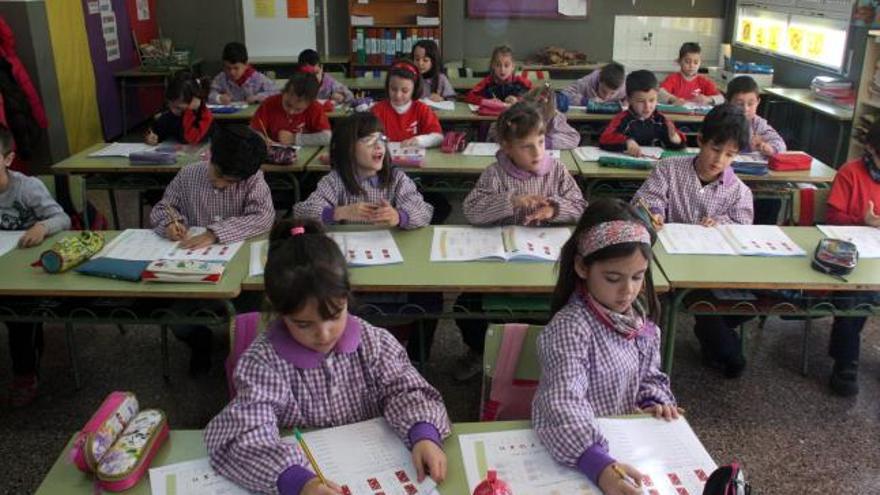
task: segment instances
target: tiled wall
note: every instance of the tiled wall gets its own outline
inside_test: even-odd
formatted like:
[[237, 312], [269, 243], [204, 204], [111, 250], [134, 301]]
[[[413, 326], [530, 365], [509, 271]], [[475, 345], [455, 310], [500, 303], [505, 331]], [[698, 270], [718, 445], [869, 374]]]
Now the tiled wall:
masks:
[[677, 58], [679, 48], [683, 42], [692, 41], [701, 43], [704, 65], [717, 65], [719, 47], [722, 41], [723, 20], [719, 18], [663, 17], [635, 16], [615, 16], [613, 55], [614, 60], [624, 62], [628, 65], [640, 62], [668, 63]]

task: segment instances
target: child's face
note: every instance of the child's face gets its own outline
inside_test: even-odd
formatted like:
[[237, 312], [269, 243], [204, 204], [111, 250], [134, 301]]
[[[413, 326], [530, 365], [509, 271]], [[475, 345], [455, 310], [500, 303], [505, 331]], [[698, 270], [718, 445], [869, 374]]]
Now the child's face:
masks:
[[306, 110], [313, 101], [302, 97], [298, 96], [292, 92], [288, 92], [283, 94], [282, 103], [285, 111], [290, 114], [296, 114], [301, 113]]
[[654, 112], [656, 110], [658, 98], [658, 93], [656, 89], [651, 89], [647, 91], [634, 91], [628, 98], [629, 106], [631, 111], [640, 119], [645, 119], [651, 116]]
[[617, 90], [616, 88], [611, 88], [604, 84], [600, 82], [598, 88], [598, 96], [603, 100], [607, 100], [612, 97]]
[[531, 172], [535, 172], [539, 170], [543, 162], [545, 153], [545, 136], [543, 132], [534, 132], [524, 138], [501, 142], [501, 147], [504, 152], [511, 160], [517, 168]]
[[234, 80], [238, 80], [244, 73], [247, 67], [247, 64], [239, 62], [233, 63], [224, 60], [223, 65], [223, 70], [230, 78]]
[[209, 169], [209, 179], [215, 189], [224, 189], [239, 182], [241, 179], [237, 177], [224, 176], [217, 165], [211, 162]]
[[729, 102], [742, 108], [747, 119], [752, 120], [755, 118], [758, 106], [760, 103], [760, 99], [756, 93], [752, 92], [742, 93], [734, 94]]
[[168, 101], [168, 105], [169, 111], [173, 114], [177, 116], [181, 116], [189, 106], [189, 103], [182, 99], [177, 99], [172, 101]]
[[322, 81], [323, 71], [323, 66], [320, 64], [316, 64], [318, 65], [313, 66], [315, 70], [315, 75], [318, 81]]
[[494, 77], [499, 80], [506, 80], [512, 76], [514, 71], [514, 63], [511, 55], [500, 55], [494, 59], [491, 66]]
[[701, 64], [701, 55], [698, 53], [689, 53], [682, 57], [679, 61], [681, 71], [685, 76], [690, 77], [696, 75]]
[[597, 261], [588, 266], [584, 264], [582, 258], [578, 257], [574, 267], [577, 273], [583, 280], [587, 290], [595, 300], [607, 308], [619, 313], [627, 313], [643, 287], [646, 272], [648, 268], [648, 261], [639, 249], [628, 256]]
[[387, 139], [381, 132], [376, 132], [358, 139], [355, 144], [355, 158], [360, 176], [373, 176], [383, 168], [386, 151]]
[[294, 340], [308, 349], [327, 354], [333, 349], [344, 332], [348, 316], [347, 301], [339, 301], [341, 309], [337, 314], [326, 320], [321, 315], [318, 308], [318, 301], [314, 298], [310, 298], [300, 310], [283, 316], [283, 321], [288, 331]]
[[405, 105], [411, 101], [412, 99], [414, 87], [414, 82], [405, 78], [395, 76], [391, 76], [388, 89], [389, 95], [388, 95], [391, 105], [399, 107]]
[[730, 167], [739, 152], [739, 148], [737, 144], [731, 141], [724, 143], [719, 143], [708, 141], [703, 141], [701, 137], [698, 140], [700, 151], [696, 161], [696, 170], [701, 180], [706, 181], [710, 181], [714, 180], [722, 174], [726, 168]]
[[421, 74], [425, 74], [430, 71], [432, 67], [432, 63], [431, 59], [427, 56], [425, 48], [420, 47], [416, 47], [413, 51], [413, 56], [414, 62], [416, 66]]

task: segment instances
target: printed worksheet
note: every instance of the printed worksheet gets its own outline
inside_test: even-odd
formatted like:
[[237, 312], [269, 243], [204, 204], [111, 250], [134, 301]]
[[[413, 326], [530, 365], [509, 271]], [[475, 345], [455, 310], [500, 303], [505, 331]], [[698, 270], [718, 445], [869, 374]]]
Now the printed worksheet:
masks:
[[806, 252], [789, 237], [778, 225], [748, 225], [726, 224], [716, 226], [715, 229], [719, 229], [738, 255], [755, 256], [805, 256]]
[[880, 228], [865, 226], [846, 226], [818, 225], [819, 230], [829, 238], [845, 240], [854, 243], [858, 250], [859, 258], [880, 258]]
[[0, 231], [0, 256], [16, 248], [21, 237], [26, 231]]
[[124, 143], [116, 142], [109, 144], [103, 148], [88, 155], [90, 157], [127, 157], [133, 153], [149, 151], [155, 151], [157, 147], [141, 143]]
[[[499, 143], [485, 142], [472, 142], [467, 144], [466, 148], [462, 153], [463, 155], [474, 156], [483, 156], [494, 157], [500, 148]], [[556, 159], [561, 159], [561, 150], [551, 150], [545, 150], [550, 156]]]
[[194, 460], [150, 469], [149, 474], [152, 495], [249, 495], [250, 492], [215, 472], [211, 467], [208, 458]]
[[[169, 240], [161, 237], [151, 230], [147, 229], [127, 229], [111, 241], [96, 257], [104, 257], [124, 260], [141, 261], [151, 261], [159, 259], [172, 260], [217, 261], [230, 261], [244, 243], [241, 241], [229, 244], [214, 244], [204, 248], [196, 249], [183, 249], [178, 247], [178, 242]], [[190, 236], [199, 235], [207, 230], [202, 227], [192, 227], [189, 231]]]
[[350, 266], [368, 266], [400, 263], [404, 261], [397, 245], [389, 230], [375, 230], [373, 231], [349, 232], [328, 232], [328, 236], [336, 242]]
[[255, 241], [250, 244], [249, 271], [249, 276], [253, 277], [264, 275], [264, 268], [267, 260], [268, 240], [261, 240], [259, 241]]
[[455, 102], [446, 100], [438, 102], [433, 101], [429, 98], [423, 98], [419, 101], [432, 108], [437, 110], [448, 111], [455, 111]]
[[719, 230], [694, 224], [686, 224], [670, 223], [664, 224], [657, 236], [668, 254], [699, 254], [732, 255], [736, 254], [732, 247], [728, 244]]
[[510, 226], [505, 227], [435, 226], [433, 235], [430, 261], [440, 262], [449, 261], [473, 261], [487, 259], [498, 259], [506, 261], [520, 260], [525, 261], [554, 261], [558, 259], [561, 248], [571, 235], [569, 227], [532, 227]]

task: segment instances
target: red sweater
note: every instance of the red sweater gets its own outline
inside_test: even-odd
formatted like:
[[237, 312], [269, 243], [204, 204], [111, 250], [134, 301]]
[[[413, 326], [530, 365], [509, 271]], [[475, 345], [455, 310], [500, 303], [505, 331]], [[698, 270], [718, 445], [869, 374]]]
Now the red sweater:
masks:
[[520, 97], [532, 88], [532, 84], [530, 80], [522, 75], [513, 75], [508, 80], [498, 82], [491, 73], [485, 77], [473, 88], [466, 94], [465, 101], [468, 103], [479, 105], [483, 99], [489, 99], [496, 98], [502, 101], [509, 96], [513, 96]]
[[827, 202], [828, 208], [826, 214], [826, 219], [829, 224], [842, 225], [864, 225], [864, 218], [869, 201], [874, 201], [875, 214], [880, 214], [880, 183], [875, 182], [870, 176], [862, 158], [845, 163], [837, 172]]
[[301, 133], [310, 134], [331, 130], [330, 124], [321, 104], [314, 100], [303, 112], [289, 115], [283, 107], [281, 94], [269, 97], [260, 105], [250, 123], [250, 127], [259, 132], [263, 132], [264, 125], [270, 139], [277, 141], [279, 131], [286, 130], [295, 134]]
[[427, 105], [417, 100], [413, 101], [408, 111], [402, 114], [397, 113], [388, 100], [383, 100], [373, 106], [371, 110], [383, 124], [386, 135], [391, 142], [401, 142], [407, 139], [421, 135], [443, 132], [438, 117]]
[[660, 86], [675, 97], [687, 100], [693, 100], [698, 93], [707, 96], [713, 96], [719, 94], [717, 87], [709, 78], [699, 74], [689, 81], [679, 72], [677, 72], [666, 77]]

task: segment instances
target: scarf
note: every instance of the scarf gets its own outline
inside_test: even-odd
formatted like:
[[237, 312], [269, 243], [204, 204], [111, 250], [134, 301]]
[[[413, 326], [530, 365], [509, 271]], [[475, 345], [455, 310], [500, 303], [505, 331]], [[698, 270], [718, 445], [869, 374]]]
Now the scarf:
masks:
[[880, 168], [873, 158], [872, 154], [867, 151], [864, 155], [863, 160], [870, 176], [876, 183], [880, 183]]
[[252, 65], [248, 65], [245, 70], [241, 77], [234, 82], [239, 86], [243, 86], [250, 77], [256, 72]]
[[645, 312], [639, 300], [636, 299], [627, 313], [618, 313], [604, 306], [593, 298], [586, 290], [583, 284], [579, 284], [578, 291], [579, 295], [586, 306], [590, 310], [610, 329], [619, 334], [628, 340], [634, 339], [651, 328], [646, 323]]

